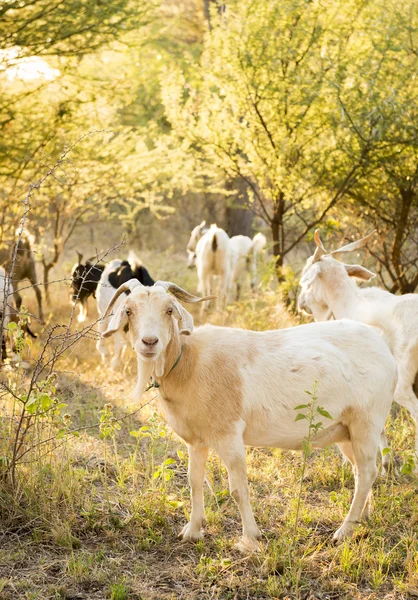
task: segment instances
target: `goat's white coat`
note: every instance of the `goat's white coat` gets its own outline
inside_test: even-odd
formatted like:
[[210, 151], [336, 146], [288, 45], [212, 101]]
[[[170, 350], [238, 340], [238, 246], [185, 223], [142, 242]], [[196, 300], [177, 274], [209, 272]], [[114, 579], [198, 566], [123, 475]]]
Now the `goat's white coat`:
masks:
[[[222, 229], [213, 224], [207, 232], [198, 241], [196, 247], [196, 264], [199, 283], [198, 290], [202, 295], [209, 295], [217, 291], [218, 299], [218, 307], [221, 307], [227, 299], [230, 285], [231, 271], [231, 250], [230, 239], [226, 232]], [[215, 235], [217, 248], [213, 252], [213, 242]], [[215, 290], [215, 277], [217, 280], [217, 290]]]
[[[105, 336], [121, 330], [128, 322], [132, 344], [138, 356], [138, 379], [136, 394], [142, 394], [150, 376], [157, 378], [163, 408], [168, 422], [175, 432], [187, 442], [189, 450], [189, 476], [192, 492], [192, 518], [182, 531], [183, 538], [198, 539], [202, 534], [201, 529], [204, 517], [203, 494], [204, 469], [209, 447], [217, 451], [228, 469], [231, 493], [240, 508], [245, 542], [251, 544], [259, 534], [250, 506], [245, 463], [245, 445], [300, 449], [308, 431], [307, 420], [295, 421], [297, 405], [310, 402], [305, 390], [311, 389], [315, 381], [319, 382], [319, 402], [332, 416], [313, 442], [318, 447], [336, 442], [344, 454], [353, 464], [356, 474], [356, 492], [351, 508], [344, 522], [334, 536], [338, 539], [350, 534], [363, 511], [368, 515], [370, 490], [377, 473], [376, 458], [380, 435], [390, 408], [396, 381], [396, 365], [387, 344], [374, 328], [348, 320], [313, 324], [283, 330], [258, 332], [204, 325], [195, 329], [189, 337], [179, 336], [176, 316], [168, 312], [175, 301], [161, 286], [149, 288], [138, 286], [116, 310]], [[155, 353], [150, 358], [142, 341], [144, 335], [156, 337]], [[183, 353], [174, 371], [170, 370], [181, 348]]]
[[231, 254], [231, 280], [236, 286], [236, 299], [239, 299], [240, 291], [244, 279], [247, 272], [250, 276], [250, 283], [253, 290], [256, 282], [257, 264], [257, 259], [264, 248], [266, 244], [266, 237], [261, 233], [257, 233], [252, 240], [249, 236], [240, 235], [234, 236], [230, 238]]
[[416, 424], [416, 439], [415, 443], [416, 461], [415, 469], [418, 475], [418, 400], [412, 388], [418, 371], [418, 296], [414, 294], [398, 296], [378, 288], [359, 288], [348, 273], [356, 274], [367, 280], [374, 275], [361, 267], [346, 265], [329, 256], [324, 256], [312, 264], [308, 262], [301, 280], [301, 293], [299, 297], [299, 308], [312, 313], [317, 322], [333, 316], [337, 319], [345, 317], [381, 328], [386, 335], [397, 362], [399, 378], [394, 397], [395, 401], [409, 411]]
[[[98, 327], [100, 334], [106, 331], [109, 323], [109, 318], [103, 319], [106, 309], [117, 290], [109, 283], [109, 274], [121, 266], [122, 260], [116, 259], [110, 262], [105, 268], [99, 282], [96, 293], [97, 310], [101, 319], [99, 320]], [[123, 330], [116, 333], [113, 340], [113, 346], [114, 350], [111, 365], [112, 369], [117, 369], [120, 365], [121, 358], [128, 342], [128, 336]], [[103, 361], [106, 362], [111, 350], [108, 344], [100, 337], [95, 347], [99, 352]], [[123, 302], [123, 297], [119, 297], [117, 307]]]

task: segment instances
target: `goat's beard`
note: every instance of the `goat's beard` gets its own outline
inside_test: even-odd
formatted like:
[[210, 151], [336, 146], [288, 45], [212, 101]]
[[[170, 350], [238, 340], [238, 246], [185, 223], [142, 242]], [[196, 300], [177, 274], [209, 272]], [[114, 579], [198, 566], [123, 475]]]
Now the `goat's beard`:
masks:
[[137, 362], [137, 383], [134, 390], [131, 395], [133, 400], [139, 400], [144, 392], [146, 388], [149, 384], [149, 380], [154, 370], [154, 366], [153, 362], [146, 362], [142, 360], [138, 357]]

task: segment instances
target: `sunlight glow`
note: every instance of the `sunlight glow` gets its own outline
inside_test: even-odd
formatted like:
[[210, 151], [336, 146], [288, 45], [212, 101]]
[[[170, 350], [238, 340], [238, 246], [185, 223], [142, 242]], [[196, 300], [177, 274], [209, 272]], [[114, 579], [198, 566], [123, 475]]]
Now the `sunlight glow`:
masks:
[[52, 81], [60, 75], [60, 70], [50, 67], [44, 59], [35, 56], [31, 57], [19, 58], [19, 51], [15, 48], [6, 50], [0, 51], [0, 72], [4, 71], [8, 79], [12, 81], [19, 79], [25, 81], [32, 81], [40, 79]]

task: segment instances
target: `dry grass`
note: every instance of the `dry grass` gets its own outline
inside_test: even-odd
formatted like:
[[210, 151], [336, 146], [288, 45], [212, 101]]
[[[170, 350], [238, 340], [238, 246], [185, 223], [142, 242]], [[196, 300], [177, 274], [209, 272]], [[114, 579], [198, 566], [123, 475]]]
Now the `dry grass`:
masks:
[[[295, 540], [293, 533], [296, 503], [303, 457], [296, 453], [269, 449], [248, 451], [248, 468], [255, 516], [264, 534], [260, 553], [244, 557], [233, 548], [241, 530], [238, 512], [228, 492], [227, 473], [216, 456], [211, 456], [208, 466], [206, 496], [208, 522], [204, 541], [183, 545], [176, 537], [191, 509], [187, 478], [187, 455], [183, 443], [166, 429], [159, 416], [156, 398], [141, 411], [127, 399], [135, 380], [135, 362], [131, 357], [122, 373], [111, 373], [99, 363], [93, 340], [83, 340], [59, 363], [58, 394], [66, 403], [74, 426], [92, 428], [83, 430], [79, 437], [68, 437], [58, 449], [20, 467], [20, 485], [13, 497], [5, 483], [0, 489], [0, 596], [1, 600], [94, 599], [132, 600], [171, 599], [355, 598], [370, 599], [408, 598], [418, 595], [418, 497], [416, 480], [407, 475], [378, 480], [375, 490], [375, 508], [370, 524], [360, 526], [353, 540], [336, 547], [329, 540], [348, 508], [353, 488], [352, 474], [332, 447], [309, 457], [302, 493], [302, 507]], [[248, 297], [222, 314], [209, 313], [208, 321], [258, 329], [291, 326], [295, 321], [283, 309], [274, 295], [261, 292], [255, 299]], [[195, 273], [186, 270], [183, 257], [172, 257], [169, 253], [144, 259], [153, 274], [195, 289]], [[388, 428], [391, 444], [402, 461], [412, 446], [412, 426], [405, 412], [396, 410]], [[63, 324], [70, 314], [65, 287], [57, 285], [53, 295], [57, 307], [49, 318]], [[98, 424], [109, 401], [120, 426], [105, 439], [100, 439]], [[32, 347], [32, 356], [40, 349], [42, 338]]]

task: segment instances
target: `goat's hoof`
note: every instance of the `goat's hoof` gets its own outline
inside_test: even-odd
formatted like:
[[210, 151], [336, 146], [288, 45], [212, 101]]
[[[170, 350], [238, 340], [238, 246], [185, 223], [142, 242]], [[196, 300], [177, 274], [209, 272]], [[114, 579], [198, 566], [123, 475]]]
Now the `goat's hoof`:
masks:
[[260, 552], [261, 548], [260, 544], [255, 537], [242, 537], [234, 546], [240, 553], [248, 555], [253, 553]]
[[355, 527], [354, 523], [346, 522], [348, 523], [343, 523], [339, 529], [334, 533], [333, 538], [334, 543], [338, 543], [352, 536]]
[[197, 531], [192, 529], [192, 526], [190, 522], [184, 526], [182, 530], [179, 534], [178, 537], [184, 541], [195, 541], [203, 539], [204, 535], [202, 530], [200, 529]]

